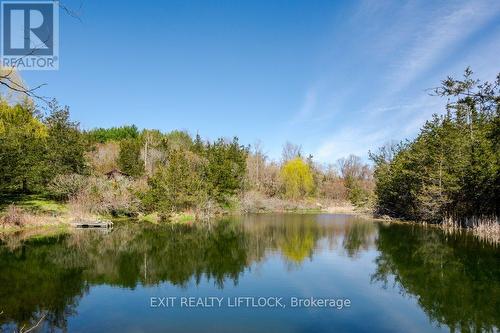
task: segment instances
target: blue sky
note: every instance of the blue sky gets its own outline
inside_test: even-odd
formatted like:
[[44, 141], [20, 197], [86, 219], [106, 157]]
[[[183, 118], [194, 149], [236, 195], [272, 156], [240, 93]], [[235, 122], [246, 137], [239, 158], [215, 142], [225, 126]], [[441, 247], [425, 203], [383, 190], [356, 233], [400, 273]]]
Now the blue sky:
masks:
[[[425, 89], [435, 86], [449, 74], [460, 75], [468, 65], [482, 78], [492, 80], [500, 68], [500, 0], [460, 1], [138, 1], [108, 1], [86, 0], [83, 4], [81, 22], [61, 13], [60, 32], [60, 70], [53, 72], [22, 72], [28, 85], [49, 84], [40, 92], [72, 107], [72, 117], [87, 128], [135, 124], [141, 128], [156, 128], [161, 130], [184, 129], [210, 139], [237, 135], [244, 144], [251, 144], [259, 140], [271, 158], [279, 159], [282, 144], [287, 141], [299, 144], [319, 162], [332, 163], [351, 152], [366, 158], [368, 152], [387, 142], [414, 136], [431, 113], [442, 112], [443, 100], [428, 95]], [[80, 0], [66, 0], [67, 7], [79, 8]]]

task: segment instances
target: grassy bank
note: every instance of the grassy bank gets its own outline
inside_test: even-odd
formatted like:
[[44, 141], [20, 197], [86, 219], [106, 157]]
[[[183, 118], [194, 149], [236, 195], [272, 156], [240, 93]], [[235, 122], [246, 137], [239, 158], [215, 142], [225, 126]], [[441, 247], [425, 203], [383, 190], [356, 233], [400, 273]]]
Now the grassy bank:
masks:
[[[178, 223], [193, 223], [198, 220], [206, 219], [208, 215], [212, 217], [233, 214], [290, 212], [299, 213], [327, 213], [358, 214], [363, 213], [360, 209], [345, 201], [336, 201], [313, 198], [307, 198], [300, 200], [287, 200], [274, 197], [267, 197], [257, 192], [248, 192], [239, 198], [234, 198], [226, 205], [215, 212], [205, 214], [191, 210], [173, 213], [166, 219], [157, 212], [152, 212], [145, 214], [140, 213], [132, 219], [142, 222], [158, 224], [163, 222]], [[27, 229], [39, 229], [43, 227], [61, 226], [68, 227], [72, 221], [81, 218], [119, 220], [132, 218], [125, 215], [112, 216], [108, 214], [83, 214], [72, 206], [71, 202], [60, 202], [40, 194], [33, 195], [29, 194], [12, 194], [0, 196], [0, 232], [5, 234]]]
[[67, 211], [67, 207], [63, 204], [52, 201], [41, 196], [11, 196], [8, 198], [1, 198], [8, 201], [2, 201], [0, 213], [0, 241], [7, 246], [15, 247], [26, 240], [58, 235], [67, 233], [71, 230], [70, 221]]
[[37, 213], [41, 213], [55, 215], [61, 215], [67, 213], [68, 209], [67, 204], [59, 202], [41, 194], [22, 194], [6, 194], [0, 195], [0, 212], [5, 212], [8, 206], [13, 204], [22, 209], [29, 212]]
[[[247, 192], [238, 199], [233, 200], [215, 216], [221, 215], [255, 213], [292, 213], [303, 214], [312, 213], [349, 214], [362, 216], [380, 221], [395, 223], [414, 223], [426, 226], [440, 228], [446, 231], [455, 233], [470, 232], [476, 237], [495, 244], [500, 244], [500, 224], [496, 221], [490, 220], [486, 221], [476, 220], [466, 228], [449, 220], [439, 224], [432, 224], [413, 221], [407, 221], [386, 217], [374, 216], [372, 209], [368, 207], [357, 207], [346, 201], [338, 201], [314, 198], [307, 198], [299, 200], [287, 200], [274, 197], [269, 197], [257, 192]], [[73, 211], [68, 203], [59, 202], [42, 195], [26, 195], [17, 194], [0, 197], [0, 235], [5, 239], [13, 236], [17, 239], [24, 239], [67, 232], [71, 227], [71, 222], [82, 217], [78, 213]], [[158, 224], [162, 223], [189, 224], [195, 223], [202, 218], [195, 212], [190, 210], [172, 214], [166, 219], [162, 219], [158, 213], [140, 214], [132, 219], [141, 223], [149, 223]], [[130, 221], [131, 217], [127, 216], [93, 215], [86, 218], [101, 219], [108, 219]]]
[[22, 240], [30, 238], [39, 237], [67, 232], [70, 228], [70, 223], [72, 219], [67, 203], [62, 203], [40, 194], [11, 194], [0, 196], [0, 234], [3, 239], [9, 238]]

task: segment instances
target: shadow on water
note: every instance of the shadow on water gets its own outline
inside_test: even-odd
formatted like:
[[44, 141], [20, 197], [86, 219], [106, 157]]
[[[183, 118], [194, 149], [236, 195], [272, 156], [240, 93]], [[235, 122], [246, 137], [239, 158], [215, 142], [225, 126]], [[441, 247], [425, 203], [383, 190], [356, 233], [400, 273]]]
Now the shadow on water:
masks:
[[235, 287], [253, 264], [263, 262], [271, 256], [277, 256], [287, 265], [300, 268], [304, 263], [314, 261], [315, 256], [326, 251], [355, 260], [368, 251], [376, 251], [376, 271], [370, 271], [372, 284], [387, 288], [394, 285], [405, 295], [417, 297], [419, 305], [431, 320], [454, 329], [467, 331], [492, 330], [499, 326], [497, 312], [499, 308], [500, 292], [499, 251], [465, 237], [447, 237], [440, 232], [400, 225], [385, 226], [350, 216], [279, 214], [275, 215], [252, 215], [220, 221], [209, 226], [159, 226], [124, 223], [107, 234], [94, 231], [80, 231], [60, 236], [23, 242], [16, 246], [0, 246], [0, 316], [0, 327], [6, 331], [36, 322], [42, 315], [46, 315], [43, 328], [47, 331], [65, 329], [69, 317], [77, 315], [78, 305], [92, 287], [102, 285], [132, 289], [168, 283], [184, 290], [193, 282], [197, 285], [203, 280], [211, 281], [214, 289], [221, 290], [229, 285]]

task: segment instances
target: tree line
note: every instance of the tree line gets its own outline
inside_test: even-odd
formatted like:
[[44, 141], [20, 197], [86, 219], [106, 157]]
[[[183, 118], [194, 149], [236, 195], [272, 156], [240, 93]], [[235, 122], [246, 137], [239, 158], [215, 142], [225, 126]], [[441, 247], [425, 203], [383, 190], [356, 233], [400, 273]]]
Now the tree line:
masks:
[[[165, 133], [158, 130], [138, 129], [135, 125], [87, 130], [82, 130], [77, 122], [71, 120], [69, 108], [60, 106], [55, 100], [46, 108], [39, 108], [26, 99], [18, 103], [9, 103], [5, 100], [0, 100], [0, 192], [3, 196], [15, 193], [40, 193], [69, 203], [71, 210], [78, 213], [125, 215], [135, 216], [141, 214], [157, 213], [162, 220], [178, 212], [193, 211], [199, 218], [238, 207], [243, 197], [250, 198], [255, 195], [260, 199], [274, 198], [286, 202], [297, 202], [310, 199], [349, 200], [356, 204], [362, 205], [370, 202], [373, 185], [371, 170], [359, 157], [353, 156], [339, 160], [337, 165], [322, 166], [315, 162], [310, 154], [305, 157], [300, 146], [289, 143], [284, 144], [281, 161], [270, 161], [259, 145], [247, 146], [240, 144], [238, 138], [229, 139], [205, 140], [198, 134], [193, 137], [188, 132], [175, 130]], [[251, 211], [256, 204], [252, 202], [244, 208]]]
[[158, 130], [140, 129], [133, 125], [87, 130], [82, 130], [77, 122], [71, 120], [69, 108], [60, 106], [55, 100], [46, 108], [39, 108], [26, 99], [14, 104], [0, 99], [0, 192], [3, 196], [14, 193], [40, 193], [70, 203], [72, 209], [78, 213], [128, 215], [157, 213], [162, 220], [177, 212], [194, 211], [197, 216], [207, 216], [234, 208], [248, 194], [258, 194], [259, 198], [275, 198], [279, 200], [295, 202], [310, 198], [337, 200], [350, 200], [357, 204], [365, 204], [370, 201], [373, 184], [370, 167], [354, 156], [339, 160], [337, 165], [322, 166], [314, 162], [312, 155], [305, 157], [300, 146], [287, 142], [283, 147], [283, 155], [281, 161], [270, 161], [259, 145], [247, 146], [240, 144], [237, 137], [230, 139], [205, 140], [198, 134], [192, 137], [188, 132], [175, 130], [165, 133]]
[[308, 202], [315, 202], [348, 200], [359, 206], [373, 206], [378, 214], [406, 219], [438, 223], [449, 220], [465, 225], [480, 220], [495, 220], [499, 214], [499, 201], [500, 75], [494, 83], [480, 82], [468, 68], [462, 79], [448, 78], [431, 93], [448, 99], [446, 114], [436, 115], [424, 125], [415, 139], [382, 147], [378, 152], [370, 153], [373, 166], [352, 155], [327, 165], [318, 164], [311, 155], [303, 153], [301, 146], [285, 143], [280, 161], [269, 159], [259, 143], [249, 146], [242, 145], [236, 137], [229, 139], [205, 140], [198, 134], [193, 136], [184, 131], [165, 132], [128, 126], [82, 130], [77, 122], [70, 119], [69, 107], [61, 107], [55, 100], [42, 110], [27, 99], [14, 104], [0, 99], [0, 193], [5, 194], [18, 192], [27, 193], [43, 193], [69, 202], [76, 211], [98, 214], [124, 214], [133, 216], [155, 212], [163, 219], [182, 211], [192, 211], [198, 216], [207, 216], [240, 206], [249, 211], [265, 207], [267, 202]]

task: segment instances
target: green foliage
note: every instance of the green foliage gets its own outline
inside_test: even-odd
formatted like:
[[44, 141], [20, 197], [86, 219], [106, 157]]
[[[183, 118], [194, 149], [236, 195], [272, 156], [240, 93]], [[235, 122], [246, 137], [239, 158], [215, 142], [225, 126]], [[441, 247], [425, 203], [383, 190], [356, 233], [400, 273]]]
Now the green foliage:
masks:
[[285, 196], [292, 199], [297, 199], [302, 198], [307, 195], [313, 190], [314, 184], [313, 176], [309, 166], [301, 157], [297, 157], [290, 160], [283, 165], [280, 175], [284, 188]]
[[248, 150], [246, 147], [240, 145], [236, 137], [229, 143], [221, 139], [213, 143], [207, 143], [200, 154], [208, 161], [206, 175], [206, 179], [209, 185], [209, 194], [219, 202], [226, 203], [229, 196], [234, 195], [240, 191], [243, 187], [246, 168], [246, 161]]
[[448, 111], [446, 115], [440, 116], [434, 115], [433, 119], [427, 122], [415, 140], [371, 155], [376, 167], [375, 172], [378, 207], [381, 213], [409, 219], [439, 222], [449, 217], [458, 221], [475, 216], [499, 216], [499, 173], [500, 157], [498, 146], [499, 103], [500, 99], [499, 89], [500, 79], [493, 85], [486, 83], [482, 84], [471, 78], [472, 72], [467, 70], [463, 81], [448, 79], [444, 81], [441, 88], [435, 89], [438, 95], [451, 97], [457, 99], [448, 104]]
[[139, 133], [138, 128], [134, 125], [130, 126], [126, 125], [121, 127], [101, 128], [97, 128], [86, 132], [86, 136], [91, 143], [104, 143], [110, 141], [118, 141], [128, 139], [135, 139], [139, 137]]
[[361, 186], [361, 180], [354, 178], [350, 177], [344, 180], [345, 186], [348, 191], [348, 198], [351, 203], [356, 206], [363, 206], [367, 205], [370, 199], [370, 192]]
[[48, 134], [47, 129], [42, 122], [40, 117], [30, 105], [19, 105], [11, 106], [0, 99], [0, 187], [4, 190], [16, 190], [21, 188], [27, 192], [29, 185], [40, 183], [43, 178], [44, 166], [42, 162], [44, 158], [44, 152]]
[[[203, 142], [198, 135], [195, 141], [184, 131], [173, 131], [166, 134], [153, 130], [146, 130], [139, 134], [135, 125], [108, 129], [96, 129], [86, 133], [81, 132], [77, 123], [71, 121], [68, 107], [62, 108], [54, 101], [50, 106], [50, 114], [42, 118], [30, 104], [12, 106], [0, 101], [0, 185], [3, 192], [22, 189], [26, 191], [45, 192], [60, 200], [70, 200], [72, 204], [92, 213], [136, 214], [139, 208], [138, 197], [142, 198], [149, 209], [156, 209], [165, 216], [173, 212], [188, 209], [206, 209], [205, 204], [211, 207], [214, 201], [219, 205], [227, 205], [233, 196], [242, 190], [248, 150], [239, 144], [237, 138], [230, 142], [220, 139], [213, 143]], [[100, 174], [94, 166], [103, 164], [111, 153], [117, 155], [116, 162], [120, 170], [135, 177], [147, 174], [151, 188], [133, 189], [131, 184], [113, 183], [97, 177], [84, 177], [86, 170], [85, 155], [94, 167], [90, 174]], [[85, 153], [86, 148], [94, 149], [96, 141], [102, 146], [106, 141], [118, 142], [120, 150], [94, 150], [89, 154]], [[88, 146], [89, 139], [94, 145]]]
[[169, 161], [167, 165], [159, 169], [149, 181], [150, 190], [146, 195], [144, 201], [147, 207], [151, 210], [157, 210], [164, 218], [177, 211], [182, 211], [194, 207], [204, 200], [206, 200], [207, 192], [207, 184], [203, 178], [206, 172], [206, 162], [192, 152], [180, 150], [175, 150], [169, 153]]
[[60, 108], [55, 100], [50, 104], [51, 110], [49, 116], [44, 119], [44, 122], [48, 131], [46, 146], [45, 163], [46, 163], [45, 176], [49, 180], [55, 176], [61, 174], [68, 174], [72, 173], [79, 174], [83, 173], [85, 168], [85, 161], [84, 157], [85, 145], [84, 139], [79, 129], [79, 124], [70, 120], [69, 107]]
[[118, 159], [118, 165], [121, 171], [126, 173], [134, 177], [141, 176], [144, 172], [144, 164], [141, 158], [141, 150], [142, 146], [141, 142], [137, 139], [128, 139], [120, 141], [120, 149]]
[[32, 213], [41, 213], [60, 214], [65, 212], [67, 208], [65, 205], [57, 201], [42, 194], [34, 194], [12, 193], [6, 194], [0, 194], [0, 210], [4, 210], [15, 202], [15, 206], [20, 208], [27, 212]]
[[0, 168], [1, 188], [8, 191], [17, 190], [29, 191], [38, 190], [58, 174], [69, 173], [83, 173], [85, 168], [84, 154], [85, 148], [84, 142], [77, 123], [69, 121], [69, 108], [60, 108], [54, 100], [50, 105], [50, 114], [43, 119], [29, 103], [11, 106], [0, 100]]
[[[237, 138], [228, 143], [221, 139], [213, 143], [203, 143], [199, 137], [194, 144], [190, 144], [191, 150], [181, 149], [167, 149], [167, 161], [165, 165], [161, 165], [149, 181], [150, 189], [144, 199], [145, 205], [151, 210], [158, 210], [165, 217], [177, 211], [192, 209], [198, 210], [207, 205], [211, 199], [224, 206], [230, 201], [230, 197], [242, 189], [246, 166], [247, 149], [239, 145]], [[188, 139], [183, 141], [188, 144]]]
[[165, 143], [168, 148], [173, 150], [176, 149], [183, 149], [190, 150], [193, 144], [193, 141], [190, 135], [185, 131], [174, 130], [164, 135], [163, 138]]

